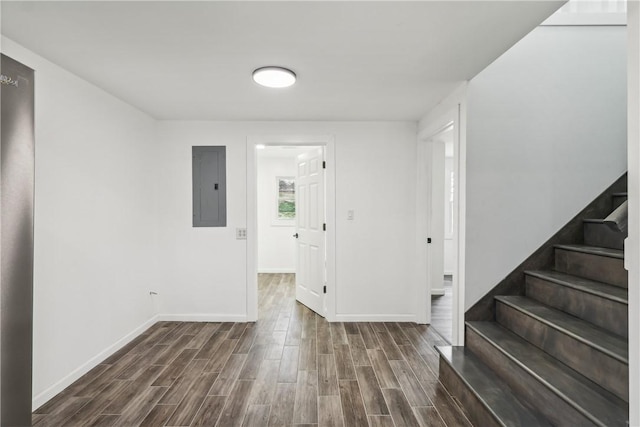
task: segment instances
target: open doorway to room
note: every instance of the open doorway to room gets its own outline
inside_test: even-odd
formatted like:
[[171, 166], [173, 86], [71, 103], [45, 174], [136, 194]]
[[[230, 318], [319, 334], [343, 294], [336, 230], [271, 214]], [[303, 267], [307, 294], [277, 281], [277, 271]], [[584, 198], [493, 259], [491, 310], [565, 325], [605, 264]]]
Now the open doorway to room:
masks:
[[416, 227], [416, 249], [418, 257], [416, 315], [417, 322], [429, 324], [454, 346], [464, 345], [465, 279], [465, 226], [466, 126], [465, 87], [461, 87], [422, 123], [422, 129], [418, 135], [416, 208], [418, 213]]
[[275, 146], [271, 147], [261, 147], [257, 151], [257, 190], [258, 298], [261, 316], [265, 315], [264, 310], [267, 300], [275, 298], [292, 300], [295, 293], [296, 251], [294, 236], [296, 215], [295, 202], [295, 159], [298, 154], [298, 147], [288, 147]]
[[431, 324], [447, 341], [452, 342], [453, 338], [453, 281], [455, 270], [455, 263], [454, 232], [455, 228], [454, 201], [455, 190], [453, 124], [431, 138], [430, 142], [431, 200], [430, 233], [431, 238], [430, 253], [431, 307]]
[[[418, 261], [417, 281], [426, 285], [418, 287], [416, 306], [420, 309], [416, 313], [417, 322], [427, 323], [453, 345], [464, 345], [464, 306], [465, 264], [464, 260], [465, 226], [464, 204], [465, 198], [464, 178], [466, 169], [466, 150], [465, 115], [462, 103], [450, 101], [426, 121], [418, 137], [418, 164], [416, 205], [417, 211], [416, 238]], [[456, 94], [454, 99], [461, 98], [462, 94]]]
[[292, 236], [295, 232], [295, 173], [295, 159], [301, 152], [298, 147], [285, 147], [276, 146], [257, 149], [257, 170], [258, 270], [258, 274], [295, 274], [295, 240]]
[[279, 296], [288, 299], [292, 297], [320, 315], [325, 317], [326, 261], [326, 225], [325, 205], [324, 146], [268, 145], [258, 144], [256, 148], [256, 204], [258, 313], [261, 318], [264, 304]]

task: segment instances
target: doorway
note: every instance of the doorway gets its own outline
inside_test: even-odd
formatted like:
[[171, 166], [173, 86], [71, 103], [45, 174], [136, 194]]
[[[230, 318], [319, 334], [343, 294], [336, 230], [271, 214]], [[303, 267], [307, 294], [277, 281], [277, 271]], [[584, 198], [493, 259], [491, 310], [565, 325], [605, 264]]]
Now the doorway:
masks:
[[438, 325], [446, 336], [451, 328], [450, 337], [445, 338], [454, 345], [464, 345], [465, 277], [465, 207], [466, 143], [466, 108], [464, 102], [464, 87], [447, 101], [423, 125], [423, 129], [418, 136], [416, 209], [418, 213], [416, 228], [416, 251], [418, 261], [416, 303], [416, 318], [419, 323], [438, 324], [440, 315], [434, 302], [438, 302], [446, 311], [446, 325]]
[[456, 218], [454, 216], [455, 177], [453, 167], [454, 154], [453, 123], [430, 139], [430, 153], [431, 189], [430, 194], [431, 204], [430, 227], [429, 234], [431, 238], [429, 272], [430, 270], [431, 290], [430, 300], [431, 306], [431, 324], [441, 336], [451, 343], [453, 339], [453, 282], [455, 259], [453, 236]]
[[[295, 283], [295, 299], [322, 316], [325, 310], [323, 289], [326, 281], [325, 239], [323, 226], [325, 222], [324, 201], [324, 171], [322, 167], [324, 159], [324, 148], [317, 146], [283, 146], [271, 145], [257, 147], [257, 211], [258, 275], [286, 275], [287, 280]], [[263, 299], [264, 295], [259, 295], [259, 300]]]
[[334, 315], [335, 299], [334, 279], [335, 275], [335, 226], [334, 201], [335, 173], [333, 167], [333, 139], [328, 137], [293, 137], [265, 137], [249, 138], [247, 146], [247, 261], [247, 320], [252, 321], [258, 318], [258, 283], [264, 282], [264, 274], [289, 275], [289, 280], [294, 277], [296, 300], [330, 321]]

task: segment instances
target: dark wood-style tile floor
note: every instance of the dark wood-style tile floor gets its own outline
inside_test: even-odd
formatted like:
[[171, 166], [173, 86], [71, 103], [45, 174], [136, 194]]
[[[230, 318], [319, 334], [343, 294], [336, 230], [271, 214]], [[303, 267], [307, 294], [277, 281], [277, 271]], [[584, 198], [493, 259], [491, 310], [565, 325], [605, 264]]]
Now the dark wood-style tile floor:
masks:
[[444, 295], [432, 296], [431, 299], [431, 324], [442, 337], [446, 339], [449, 343], [452, 342], [453, 305], [452, 288], [452, 276], [444, 275], [444, 285], [443, 287], [445, 291]]
[[260, 314], [257, 323], [228, 323], [158, 322], [138, 337], [33, 413], [33, 421], [36, 426], [282, 426], [300, 425], [337, 426], [471, 426], [459, 406], [437, 379], [438, 356], [432, 347], [443, 339], [428, 326], [398, 323], [331, 323], [295, 301], [294, 276], [287, 274], [266, 274], [259, 277]]

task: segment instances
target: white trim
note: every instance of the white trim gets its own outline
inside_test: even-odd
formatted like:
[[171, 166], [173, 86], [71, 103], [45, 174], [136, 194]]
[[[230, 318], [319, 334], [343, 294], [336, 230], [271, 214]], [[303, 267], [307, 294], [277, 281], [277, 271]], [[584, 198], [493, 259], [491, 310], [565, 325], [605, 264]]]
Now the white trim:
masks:
[[257, 165], [256, 144], [276, 146], [290, 145], [295, 146], [323, 146], [325, 150], [325, 158], [328, 166], [325, 171], [326, 189], [325, 207], [327, 228], [326, 235], [326, 252], [327, 292], [325, 296], [326, 311], [324, 315], [328, 321], [335, 321], [335, 311], [337, 294], [336, 289], [336, 219], [335, 206], [336, 202], [335, 179], [335, 137], [331, 135], [304, 135], [293, 134], [289, 135], [252, 135], [247, 137], [246, 151], [247, 161], [246, 171], [247, 179], [247, 213], [247, 261], [246, 265], [247, 321], [256, 321], [258, 316], [257, 265], [257, 253], [258, 249], [257, 234]]
[[426, 166], [428, 140], [449, 126], [453, 121], [454, 129], [454, 174], [456, 178], [454, 200], [454, 214], [456, 221], [453, 238], [455, 258], [454, 263], [454, 271], [452, 275], [453, 307], [452, 345], [464, 345], [465, 281], [466, 195], [466, 95], [467, 83], [464, 83], [422, 119], [419, 124], [417, 165], [418, 169], [416, 203], [416, 254], [416, 259], [415, 313], [416, 323], [431, 323], [431, 306], [430, 302], [431, 284], [428, 279], [428, 251], [425, 243], [429, 229], [428, 218], [428, 193], [430, 186], [430, 177]]
[[338, 322], [415, 322], [415, 316], [412, 314], [336, 314], [334, 320]]
[[625, 241], [625, 263], [629, 271], [629, 304], [628, 308], [629, 326], [629, 399], [632, 403], [629, 407], [629, 426], [640, 426], [640, 406], [636, 404], [640, 399], [640, 123], [640, 2], [631, 0], [627, 4], [628, 9], [627, 78], [627, 102], [628, 150], [627, 154], [628, 162], [628, 201], [629, 205], [628, 220], [629, 236]]
[[287, 268], [260, 268], [259, 266], [258, 270], [258, 274], [287, 274], [296, 273], [295, 267]]
[[454, 250], [457, 256], [457, 264], [453, 264], [455, 271], [452, 278], [454, 311], [452, 344], [457, 345], [464, 345], [465, 338], [464, 333], [465, 328], [464, 321], [465, 308], [466, 270], [466, 153], [467, 106], [465, 97], [458, 105], [458, 118], [456, 135], [457, 153], [454, 163], [454, 176], [458, 176], [457, 187], [458, 191], [454, 196], [454, 210], [458, 224], [454, 232]]
[[425, 240], [428, 236], [428, 225], [426, 219], [426, 214], [429, 210], [427, 192], [431, 187], [430, 176], [427, 165], [428, 154], [427, 151], [427, 144], [418, 139], [416, 143], [417, 147], [416, 154], [417, 161], [416, 178], [416, 221], [415, 264], [416, 266], [413, 304], [416, 322], [422, 324], [431, 323], [431, 317], [430, 290], [426, 285], [428, 282], [427, 249], [427, 245]]
[[439, 133], [449, 125], [451, 115], [451, 110], [457, 106], [457, 105], [466, 101], [466, 94], [468, 83], [464, 82], [459, 86], [445, 99], [436, 106], [419, 121], [418, 126], [418, 140], [425, 140]]
[[103, 361], [119, 350], [154, 324], [160, 320], [157, 315], [151, 318], [130, 332], [74, 370], [70, 373], [42, 392], [32, 398], [32, 410], [34, 411], [44, 404]]
[[201, 322], [247, 322], [247, 315], [223, 315], [203, 313], [201, 314], [159, 314], [154, 316], [115, 342], [45, 390], [32, 398], [32, 411], [34, 411], [46, 403], [55, 396], [109, 357], [118, 351], [135, 338], [139, 336], [151, 326], [160, 321]]
[[157, 321], [167, 321], [190, 322], [247, 322], [248, 316], [243, 314], [232, 315], [228, 314], [202, 313], [194, 313], [190, 314], [161, 314], [157, 316]]

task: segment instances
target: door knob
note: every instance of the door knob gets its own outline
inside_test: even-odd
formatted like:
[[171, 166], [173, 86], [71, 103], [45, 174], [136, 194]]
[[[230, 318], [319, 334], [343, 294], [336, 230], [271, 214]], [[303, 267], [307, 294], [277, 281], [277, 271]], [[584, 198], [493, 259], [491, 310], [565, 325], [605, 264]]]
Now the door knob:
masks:
[[297, 234], [296, 232], [293, 236], [293, 237], [298, 238], [299, 236], [298, 232]]

